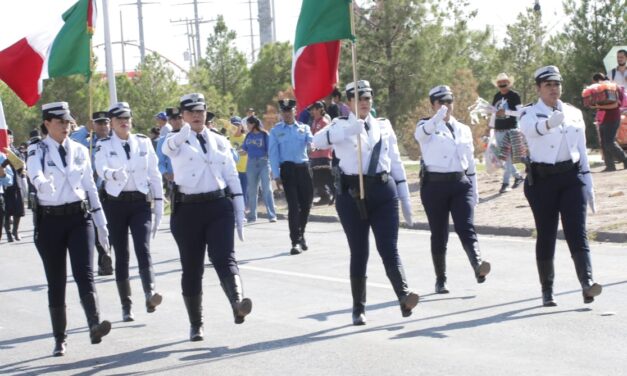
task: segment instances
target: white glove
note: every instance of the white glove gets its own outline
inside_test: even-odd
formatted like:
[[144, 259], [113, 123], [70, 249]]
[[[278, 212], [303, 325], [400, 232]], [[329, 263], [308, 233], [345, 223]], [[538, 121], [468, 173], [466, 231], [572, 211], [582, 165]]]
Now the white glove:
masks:
[[245, 212], [245, 208], [244, 199], [242, 195], [237, 195], [232, 200], [234, 211], [235, 221], [238, 237], [241, 241], [244, 241], [244, 233], [243, 229]]
[[472, 186], [473, 192], [472, 191], [473, 199], [472, 203], [473, 201], [474, 206], [478, 205], [479, 201], [479, 196], [477, 179], [476, 174], [469, 177]]
[[410, 227], [414, 226], [413, 225], [412, 215], [409, 189], [407, 182], [404, 182], [397, 185], [397, 190], [399, 198], [404, 219], [405, 223]]
[[548, 128], [554, 128], [560, 125], [564, 120], [564, 115], [561, 111], [557, 110], [552, 113], [552, 115], [548, 118], [547, 123]]
[[56, 190], [54, 186], [54, 178], [52, 175], [48, 178], [50, 179], [44, 179], [46, 178], [40, 179], [41, 183], [39, 184], [38, 191], [42, 194], [50, 195], [54, 194], [55, 190]]
[[590, 173], [588, 173], [583, 175], [583, 180], [585, 185], [584, 190], [585, 188], [585, 196], [587, 203], [591, 210], [593, 214], [596, 213], [596, 205], [595, 194], [592, 179], [592, 177]]
[[433, 121], [436, 123], [443, 120], [446, 116], [448, 112], [449, 109], [448, 108], [446, 105], [442, 105], [440, 108], [433, 117]]
[[111, 175], [114, 181], [124, 182], [127, 181], [128, 177], [128, 173], [126, 172], [124, 167], [122, 167], [120, 168], [112, 171]]
[[154, 216], [152, 230], [152, 238], [154, 239], [161, 222], [163, 214], [163, 201], [162, 199], [160, 200], [155, 200], [154, 203]]
[[109, 236], [109, 233], [106, 225], [104, 226], [97, 226], [97, 230], [98, 240], [100, 244], [104, 249], [108, 251], [110, 247], [108, 236]]
[[170, 146], [173, 146], [177, 148], [181, 146], [188, 138], [191, 132], [191, 126], [187, 123], [185, 123], [180, 130], [180, 131], [175, 133], [168, 141], [172, 140]]
[[359, 135], [364, 127], [365, 121], [361, 119], [357, 119], [353, 113], [350, 113], [348, 119], [348, 123], [349, 123], [344, 129], [344, 131], [347, 136]]

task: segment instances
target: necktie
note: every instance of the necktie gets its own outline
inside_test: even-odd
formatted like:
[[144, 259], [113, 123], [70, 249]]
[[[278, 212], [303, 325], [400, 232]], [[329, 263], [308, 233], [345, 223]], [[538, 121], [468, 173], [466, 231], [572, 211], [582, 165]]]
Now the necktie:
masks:
[[206, 143], [206, 141], [202, 135], [203, 134], [197, 134], [197, 136], [196, 136], [199, 142], [204, 153], [207, 153], [207, 150], [205, 145]]
[[366, 131], [368, 132], [370, 128], [369, 124], [366, 122], [365, 121], [364, 126]]
[[68, 166], [67, 165], [66, 158], [66, 153], [67, 155], [65, 148], [64, 149], [63, 145], [60, 145], [58, 149], [59, 154], [64, 167]]
[[125, 151], [127, 158], [127, 160], [130, 159], [130, 145], [127, 143], [123, 143], [123, 148]]
[[454, 131], [450, 123], [447, 122], [446, 125], [447, 127], [450, 131], [452, 135], [453, 139], [455, 139], [455, 136]]

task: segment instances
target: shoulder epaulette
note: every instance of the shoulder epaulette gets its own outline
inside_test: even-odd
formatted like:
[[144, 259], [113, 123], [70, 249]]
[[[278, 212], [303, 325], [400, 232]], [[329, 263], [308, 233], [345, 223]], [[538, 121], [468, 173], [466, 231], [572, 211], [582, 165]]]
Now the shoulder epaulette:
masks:
[[339, 116], [338, 119], [343, 120], [348, 120], [348, 116]]
[[217, 130], [212, 128], [210, 129], [209, 130], [209, 131], [223, 137], [225, 137], [224, 135]]
[[523, 109], [525, 107], [529, 107], [533, 105], [535, 103], [531, 102], [523, 106]]
[[377, 120], [382, 121], [384, 121], [388, 119], [384, 117], [380, 117], [378, 118], [377, 119]]
[[39, 137], [33, 137], [29, 139], [29, 146], [32, 145], [36, 144], [40, 142], [41, 142], [41, 138]]
[[104, 137], [106, 138], [99, 139], [98, 142], [107, 141], [111, 140], [111, 137]]
[[147, 138], [149, 137], [143, 134], [136, 134], [137, 137], [143, 138]]
[[423, 118], [422, 118], [418, 121], [427, 121], [431, 119], [431, 117], [425, 117]]
[[180, 129], [176, 129], [178, 130], [172, 130], [168, 133], [176, 133], [180, 132]]

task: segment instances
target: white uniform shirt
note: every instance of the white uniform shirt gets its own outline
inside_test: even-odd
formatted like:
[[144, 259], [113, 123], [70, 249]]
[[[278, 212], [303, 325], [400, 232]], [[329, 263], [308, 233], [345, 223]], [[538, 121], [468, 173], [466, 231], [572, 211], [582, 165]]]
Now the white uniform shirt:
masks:
[[[158, 169], [158, 160], [149, 138], [144, 135], [130, 134], [127, 140], [122, 140], [113, 133], [111, 137], [99, 140], [96, 148], [95, 159], [96, 170], [98, 174], [105, 182], [105, 188], [108, 194], [117, 197], [123, 191], [138, 191], [145, 194], [152, 193], [153, 197], [158, 199], [163, 197], [162, 177]], [[121, 168], [126, 171], [128, 178], [124, 181], [113, 180], [113, 172]], [[130, 148], [130, 158], [128, 160], [123, 146], [126, 142]]]
[[539, 100], [535, 104], [523, 108], [520, 119], [520, 128], [526, 138], [529, 148], [530, 158], [532, 162], [552, 164], [571, 159], [574, 163], [579, 162], [582, 171], [589, 171], [589, 164], [587, 156], [585, 132], [585, 124], [580, 110], [568, 104], [558, 100], [557, 109], [563, 112], [565, 117], [564, 122], [559, 126], [547, 130], [546, 122], [554, 110]]
[[[362, 173], [367, 175], [373, 150], [376, 144], [381, 140], [381, 149], [375, 173], [388, 172], [396, 182], [406, 181], [406, 173], [400, 157], [396, 135], [388, 119], [374, 118], [369, 115], [364, 121], [368, 124], [369, 130], [362, 129], [360, 136], [362, 147]], [[316, 133], [313, 138], [314, 147], [318, 149], [327, 149], [332, 147], [339, 161], [339, 166], [343, 173], [349, 175], [355, 175], [359, 174], [357, 135], [343, 137], [342, 139], [328, 142], [333, 139], [326, 134], [334, 131], [335, 128], [346, 128], [350, 123], [345, 117], [338, 117], [333, 120], [331, 124]]]
[[[63, 145], [66, 151], [66, 167], [64, 167], [58, 150], [59, 144], [50, 137], [46, 137], [39, 142], [30, 145], [28, 149], [27, 169], [29, 178], [32, 184], [39, 190], [37, 194], [40, 205], [49, 206], [56, 206], [89, 199], [90, 207], [96, 215], [102, 215], [101, 207], [92, 173], [91, 162], [87, 148], [68, 138], [64, 140]], [[55, 191], [51, 193], [44, 193], [40, 192], [40, 186], [45, 179], [51, 181]]]
[[193, 194], [204, 193], [224, 189], [228, 186], [233, 194], [241, 194], [242, 190], [235, 162], [231, 153], [231, 145], [227, 139], [204, 128], [200, 134], [206, 141], [205, 147], [208, 153], [204, 153], [197, 137], [197, 132], [191, 131], [189, 137], [180, 147], [176, 147], [171, 140], [179, 131], [170, 132], [162, 146], [162, 152], [171, 159], [175, 183], [179, 186], [179, 192], [186, 194]]
[[417, 124], [414, 136], [420, 145], [422, 153], [422, 158], [429, 172], [447, 173], [452, 172], [465, 172], [469, 175], [475, 174], [474, 147], [472, 133], [468, 126], [458, 121], [452, 115], [448, 123], [452, 126], [453, 132], [450, 131], [443, 119], [437, 123], [431, 118], [421, 119]]

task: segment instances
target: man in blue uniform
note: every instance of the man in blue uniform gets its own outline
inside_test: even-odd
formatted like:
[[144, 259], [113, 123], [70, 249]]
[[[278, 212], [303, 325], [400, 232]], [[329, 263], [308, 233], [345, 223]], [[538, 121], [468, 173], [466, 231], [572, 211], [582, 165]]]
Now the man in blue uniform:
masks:
[[[366, 295], [366, 272], [369, 253], [369, 235], [372, 228], [378, 251], [384, 264], [386, 273], [398, 298], [403, 317], [410, 316], [414, 307], [418, 304], [419, 296], [409, 290], [403, 266], [397, 248], [399, 221], [399, 200], [406, 224], [412, 226], [410, 197], [405, 171], [400, 156], [396, 136], [388, 119], [376, 118], [371, 115], [373, 92], [368, 81], [358, 81], [357, 91], [353, 82], [346, 86], [346, 92], [351, 110], [355, 108], [355, 101], [358, 101], [358, 118], [352, 113], [347, 117], [338, 117], [328, 126], [317, 132], [314, 138], [315, 148], [333, 148], [339, 160], [339, 168], [341, 173], [340, 186], [337, 193], [336, 208], [348, 240], [351, 255], [350, 266], [350, 276], [353, 301], [353, 325], [362, 325], [366, 323], [365, 311]], [[363, 174], [365, 202], [360, 199], [359, 174], [360, 169]], [[361, 167], [357, 155], [358, 137], [361, 141]]]
[[474, 224], [474, 209], [478, 201], [478, 190], [475, 167], [473, 138], [469, 127], [456, 120], [452, 115], [454, 104], [453, 93], [447, 85], [439, 85], [430, 90], [429, 95], [432, 108], [435, 113], [434, 117], [422, 119], [418, 122], [414, 136], [421, 146], [422, 160], [421, 200], [428, 218], [431, 235], [431, 250], [436, 277], [435, 293], [448, 293], [446, 270], [446, 254], [449, 231], [449, 216], [452, 216], [455, 228], [472, 267], [478, 283], [483, 283], [491, 268], [489, 262], [482, 260]]
[[283, 185], [288, 206], [288, 217], [291, 245], [290, 254], [296, 255], [308, 249], [304, 234], [313, 200], [313, 187], [311, 171], [309, 167], [308, 148], [313, 138], [310, 127], [295, 120], [295, 113], [296, 101], [284, 99], [278, 102], [283, 120], [275, 125], [269, 135], [269, 157], [273, 176], [278, 186]]
[[586, 208], [588, 204], [595, 213], [595, 199], [593, 183], [587, 154], [585, 134], [585, 124], [580, 110], [560, 100], [562, 90], [561, 85], [562, 79], [559, 69], [554, 66], [546, 66], [536, 70], [535, 77], [539, 99], [535, 104], [523, 108], [520, 119], [521, 129], [528, 142], [530, 163], [524, 188], [526, 197], [532, 210], [537, 230], [536, 251], [536, 259], [542, 290], [543, 306], [555, 306], [553, 292], [555, 247], [558, 225], [560, 217], [566, 239], [582, 289], [583, 303], [591, 303], [602, 291], [602, 285], [593, 282], [591, 261], [586, 229]]

